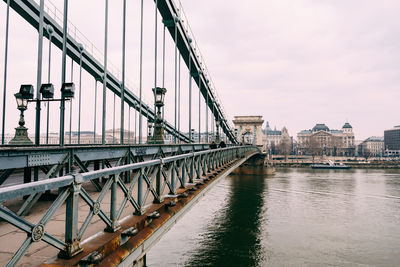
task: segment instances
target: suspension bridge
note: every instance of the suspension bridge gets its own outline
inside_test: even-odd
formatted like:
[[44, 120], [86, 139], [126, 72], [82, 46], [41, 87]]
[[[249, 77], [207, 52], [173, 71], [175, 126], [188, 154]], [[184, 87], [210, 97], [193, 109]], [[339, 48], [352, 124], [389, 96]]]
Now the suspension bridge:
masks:
[[[255, 145], [241, 145], [238, 133], [230, 123], [180, 2], [172, 0], [135, 1], [135, 10], [123, 0], [118, 14], [122, 27], [119, 38], [121, 42], [118, 52], [121, 56], [120, 68], [111, 62], [108, 55], [116, 49], [110, 50], [110, 11], [116, 3], [106, 0], [101, 2], [103, 13], [103, 25], [97, 24], [93, 32], [103, 37], [103, 50], [99, 49], [69, 18], [70, 13], [89, 14], [91, 10], [72, 10], [72, 1], [65, 0], [58, 6], [49, 0], [4, 0], [1, 10], [5, 15], [2, 19], [4, 48], [0, 169], [0, 263], [8, 266], [27, 265], [60, 266], [64, 265], [145, 266], [145, 254], [163, 234], [216, 183], [246, 161], [262, 152]], [[38, 45], [31, 61], [10, 56], [23, 50], [14, 43], [18, 36], [12, 35], [20, 26], [33, 30], [29, 41]], [[127, 26], [127, 19], [133, 16], [132, 12], [136, 12], [137, 24], [133, 25], [138, 33], [134, 42], [138, 57], [134, 75], [128, 69], [128, 41], [133, 35]], [[147, 68], [144, 56], [150, 49], [154, 68]], [[165, 95], [174, 95], [170, 105], [166, 104]], [[211, 149], [210, 141], [221, 143], [219, 148]], [[138, 77], [134, 84], [126, 77]], [[23, 74], [24, 69], [30, 70], [34, 75]], [[9, 71], [22, 68], [21, 73]], [[28, 81], [31, 76], [31, 82], [17, 83], [21, 80]], [[153, 29], [146, 27], [151, 22]]]

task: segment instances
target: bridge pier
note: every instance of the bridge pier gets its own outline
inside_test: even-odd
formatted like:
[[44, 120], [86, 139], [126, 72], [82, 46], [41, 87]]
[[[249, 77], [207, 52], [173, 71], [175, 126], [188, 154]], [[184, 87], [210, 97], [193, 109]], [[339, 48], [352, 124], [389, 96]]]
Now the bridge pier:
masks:
[[244, 165], [253, 166], [263, 166], [265, 162], [266, 154], [257, 154], [248, 159]]
[[269, 175], [274, 173], [275, 172], [275, 168], [266, 164], [266, 154], [256, 154], [250, 158], [243, 164], [237, 168], [231, 173], [235, 174], [256, 175]]

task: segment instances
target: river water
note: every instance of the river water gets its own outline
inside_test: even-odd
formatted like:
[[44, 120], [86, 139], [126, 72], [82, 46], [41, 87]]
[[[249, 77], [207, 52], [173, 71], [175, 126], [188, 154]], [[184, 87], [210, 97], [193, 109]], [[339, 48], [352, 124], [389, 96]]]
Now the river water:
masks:
[[312, 169], [278, 169], [274, 176], [231, 175], [223, 179], [172, 228], [151, 250], [147, 255], [147, 263], [149, 267], [164, 266], [400, 266], [400, 170], [313, 170]]

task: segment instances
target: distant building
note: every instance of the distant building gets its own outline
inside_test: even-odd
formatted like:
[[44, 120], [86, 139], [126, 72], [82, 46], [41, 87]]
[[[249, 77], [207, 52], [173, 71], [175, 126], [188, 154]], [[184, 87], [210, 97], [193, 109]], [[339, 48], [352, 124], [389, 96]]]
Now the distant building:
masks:
[[358, 145], [358, 155], [361, 156], [372, 156], [374, 157], [379, 156], [383, 156], [384, 152], [384, 137], [380, 137], [372, 136], [363, 141], [362, 143]]
[[364, 140], [355, 140], [355, 155], [358, 156], [361, 152], [359, 151], [360, 147], [361, 149], [360, 144], [364, 142]]
[[316, 155], [347, 156], [354, 156], [355, 152], [355, 139], [353, 129], [351, 125], [346, 122], [343, 126], [341, 130], [330, 129], [324, 124], [316, 124], [312, 129], [308, 130], [304, 130], [298, 133], [298, 149], [301, 154], [306, 154], [308, 153]]
[[400, 155], [400, 125], [398, 126], [393, 127], [395, 128], [389, 129], [384, 131], [384, 143], [385, 155], [390, 156], [396, 156]]
[[279, 148], [283, 141], [288, 144], [291, 152], [293, 148], [293, 140], [289, 135], [288, 131], [286, 127], [283, 127], [282, 130], [277, 130], [275, 126], [274, 130], [273, 131], [270, 127], [269, 123], [267, 120], [266, 128], [262, 130], [263, 136], [263, 149], [269, 153], [271, 154], [275, 154], [279, 153]]
[[[195, 131], [195, 132], [192, 133], [192, 139], [194, 143], [209, 143], [216, 140], [216, 133], [209, 131], [207, 136], [207, 132], [202, 132], [200, 136], [200, 142], [199, 139], [199, 133]], [[167, 133], [165, 137], [165, 143], [168, 144], [173, 144], [174, 142], [174, 136], [171, 134]], [[220, 141], [223, 140], [226, 142], [226, 139], [224, 135], [222, 134], [220, 137]], [[189, 138], [189, 133], [187, 132], [183, 132], [183, 135]], [[177, 139], [177, 143], [184, 143], [184, 142]]]
[[[102, 144], [102, 139], [101, 132], [96, 132], [96, 134], [92, 131], [81, 131], [79, 135], [77, 131], [72, 131], [70, 136], [70, 131], [66, 131], [64, 135], [64, 140], [65, 144], [80, 144], [84, 145], [91, 144]], [[41, 133], [40, 138], [40, 144], [45, 145], [47, 144], [52, 145], [59, 144], [59, 132], [49, 132], [48, 135], [45, 133]], [[111, 129], [106, 131], [105, 140], [106, 144], [120, 144], [120, 129], [111, 130]], [[132, 144], [136, 142], [135, 139], [136, 138], [134, 132], [125, 130], [124, 133], [124, 144]], [[5, 135], [6, 144], [10, 140], [12, 135]], [[32, 135], [29, 135], [29, 137], [33, 142], [35, 139], [33, 133]]]

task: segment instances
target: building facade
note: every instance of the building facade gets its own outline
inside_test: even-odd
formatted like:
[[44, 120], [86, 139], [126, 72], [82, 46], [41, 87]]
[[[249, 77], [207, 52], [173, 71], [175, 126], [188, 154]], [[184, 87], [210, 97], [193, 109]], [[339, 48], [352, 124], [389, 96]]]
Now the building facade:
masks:
[[354, 156], [355, 152], [355, 139], [353, 129], [351, 125], [346, 122], [343, 126], [341, 130], [330, 129], [324, 124], [316, 124], [312, 129], [308, 130], [304, 130], [298, 133], [298, 149], [300, 154], [325, 155], [332, 156]]
[[293, 149], [293, 140], [289, 135], [289, 133], [286, 127], [283, 127], [282, 130], [277, 130], [275, 126], [274, 130], [272, 130], [270, 126], [268, 121], [267, 120], [266, 128], [262, 130], [263, 134], [263, 150], [270, 154], [276, 154], [281, 152], [283, 152], [279, 150], [285, 150], [286, 154], [288, 149], [290, 153], [291, 153]]
[[363, 141], [362, 143], [358, 145], [358, 155], [360, 156], [371, 157], [378, 157], [383, 156], [384, 152], [384, 139], [385, 138], [381, 137], [372, 136]]
[[400, 155], [400, 125], [398, 126], [393, 127], [395, 128], [389, 129], [384, 131], [384, 143], [385, 155], [390, 156], [396, 156]]

